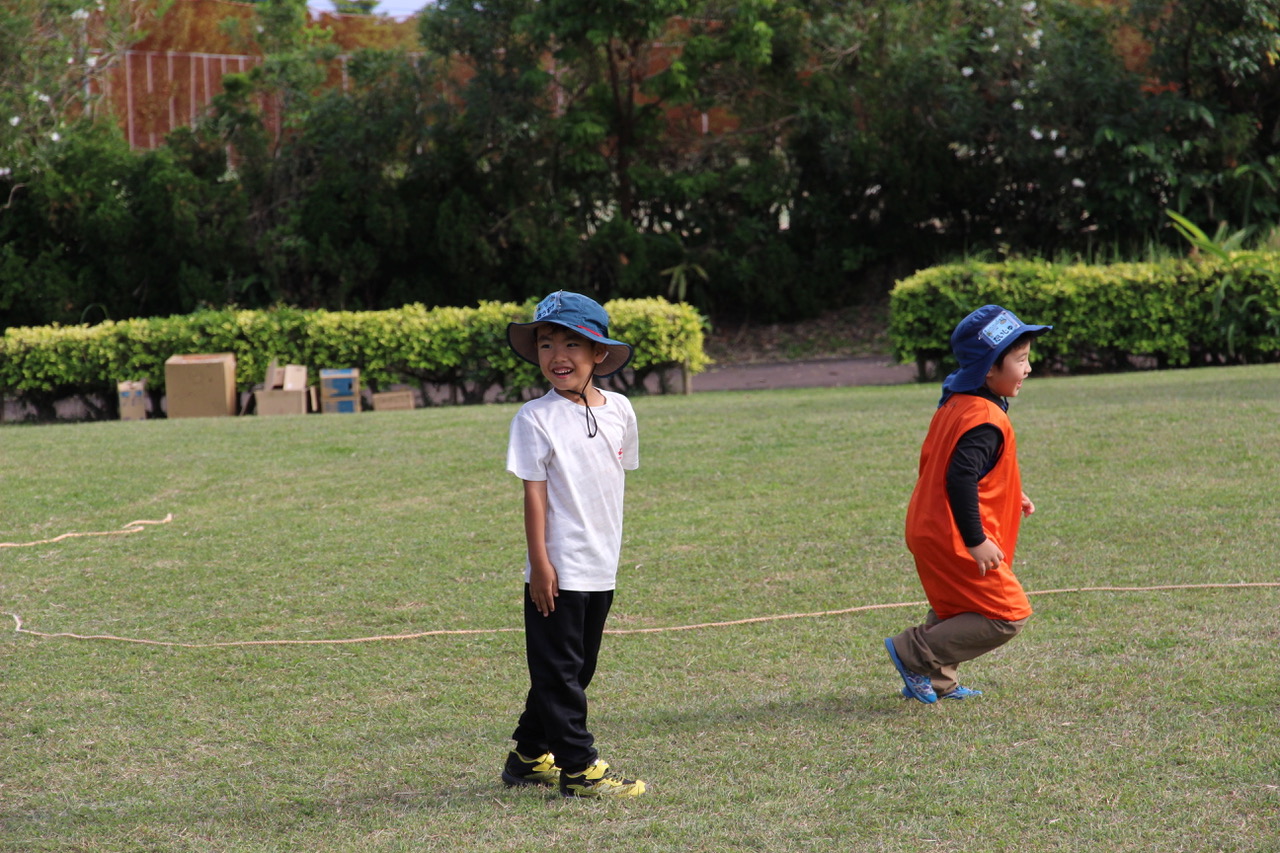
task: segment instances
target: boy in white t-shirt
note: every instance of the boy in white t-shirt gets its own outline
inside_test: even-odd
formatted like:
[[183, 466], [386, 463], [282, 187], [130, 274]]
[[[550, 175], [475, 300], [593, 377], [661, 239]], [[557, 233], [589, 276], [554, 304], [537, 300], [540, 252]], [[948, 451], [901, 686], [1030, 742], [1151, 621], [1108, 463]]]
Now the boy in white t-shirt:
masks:
[[511, 424], [507, 469], [524, 482], [524, 522], [527, 550], [524, 615], [527, 657], [531, 686], [501, 778], [508, 785], [557, 784], [565, 797], [630, 797], [644, 793], [644, 782], [617, 777], [599, 757], [587, 725], [586, 690], [595, 672], [604, 624], [612, 602], [621, 544], [625, 471], [638, 468], [638, 435], [634, 411], [626, 396], [593, 386], [594, 377], [612, 375], [631, 359], [632, 346], [608, 338], [608, 314], [593, 299], [561, 290], [539, 302], [533, 322], [509, 324], [508, 341], [517, 355], [539, 367], [552, 390], [521, 407]]

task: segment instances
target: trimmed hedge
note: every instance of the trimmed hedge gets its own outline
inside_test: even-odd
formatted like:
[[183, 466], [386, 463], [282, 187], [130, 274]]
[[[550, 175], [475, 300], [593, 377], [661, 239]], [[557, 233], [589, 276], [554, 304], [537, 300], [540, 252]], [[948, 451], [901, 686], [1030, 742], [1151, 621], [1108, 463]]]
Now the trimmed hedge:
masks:
[[1239, 252], [1225, 262], [1209, 258], [1101, 266], [1053, 264], [1041, 261], [1015, 261], [999, 264], [969, 262], [926, 269], [899, 282], [890, 295], [890, 341], [895, 358], [904, 363], [916, 362], [920, 379], [939, 378], [955, 367], [949, 344], [951, 330], [969, 312], [987, 303], [1003, 304], [1028, 323], [1054, 324], [1054, 331], [1038, 340], [1032, 354], [1055, 372], [1083, 372], [1132, 369], [1137, 366], [1175, 367], [1280, 361], [1280, 256], [1272, 253]]
[[[544, 384], [537, 368], [517, 358], [506, 343], [507, 323], [532, 320], [535, 302], [523, 304], [488, 302], [468, 308], [409, 305], [396, 310], [361, 312], [307, 311], [284, 307], [268, 310], [211, 310], [183, 316], [127, 320], [88, 326], [9, 328], [0, 339], [0, 395], [33, 405], [42, 418], [52, 418], [54, 401], [79, 396], [102, 416], [110, 413], [95, 401], [115, 401], [117, 381], [144, 379], [156, 412], [164, 389], [164, 362], [174, 354], [232, 352], [236, 357], [238, 390], [245, 391], [261, 382], [269, 362], [306, 365], [313, 371], [330, 368], [359, 368], [362, 384], [375, 391], [397, 383], [412, 382], [450, 389], [454, 402], [480, 403], [495, 387], [504, 399], [518, 400]], [[635, 356], [626, 370], [607, 381], [617, 390], [638, 391], [650, 375], [678, 368], [698, 373], [710, 363], [703, 348], [705, 321], [692, 306], [653, 298], [607, 302], [611, 335], [635, 346]]]

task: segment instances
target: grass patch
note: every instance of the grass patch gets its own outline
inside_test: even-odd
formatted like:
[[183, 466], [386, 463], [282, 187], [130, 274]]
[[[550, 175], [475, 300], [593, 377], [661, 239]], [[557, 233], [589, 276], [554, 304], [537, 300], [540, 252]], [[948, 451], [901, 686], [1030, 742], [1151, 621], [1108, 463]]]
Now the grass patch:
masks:
[[[1062, 593], [1032, 597], [1038, 613], [1018, 640], [964, 669], [984, 698], [932, 707], [904, 701], [880, 641], [923, 615], [914, 607], [679, 632], [608, 636], [593, 694], [593, 727], [606, 759], [649, 782], [652, 794], [630, 804], [564, 802], [541, 791], [506, 791], [496, 778], [526, 688], [520, 633], [490, 633], [354, 644], [181, 649], [34, 637], [0, 629], [0, 851], [322, 851], [523, 850], [594, 843], [640, 851], [790, 850], [824, 842], [847, 850], [1280, 850], [1280, 742], [1276, 714], [1280, 589]], [[21, 614], [25, 628], [195, 643], [352, 638], [446, 629], [518, 628], [522, 541], [518, 484], [502, 470], [511, 405], [320, 417], [3, 427], [1, 540], [23, 542], [174, 514], [174, 522], [138, 533], [0, 550], [0, 610]], [[715, 393], [638, 399], [643, 461], [629, 479], [626, 541], [612, 628], [644, 628], [922, 600], [901, 530], [921, 439], [937, 395], [935, 386]], [[1280, 367], [1264, 366], [1033, 381], [1013, 407], [1025, 484], [1039, 511], [1024, 527], [1017, 568], [1028, 590], [1273, 581], [1280, 547], [1279, 468]]]

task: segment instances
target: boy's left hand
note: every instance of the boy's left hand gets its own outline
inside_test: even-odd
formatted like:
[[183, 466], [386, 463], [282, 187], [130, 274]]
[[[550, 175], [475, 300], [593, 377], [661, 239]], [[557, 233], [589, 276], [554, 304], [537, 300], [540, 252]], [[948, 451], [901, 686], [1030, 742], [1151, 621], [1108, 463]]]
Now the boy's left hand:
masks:
[[1021, 496], [1022, 517], [1028, 517], [1035, 512], [1035, 505], [1027, 495], [1023, 492]]
[[996, 571], [1005, 558], [1005, 553], [992, 539], [988, 538], [978, 545], [968, 548], [969, 553], [976, 563], [980, 576], [985, 576], [988, 570]]
[[539, 613], [545, 617], [555, 611], [555, 598], [559, 595], [558, 582], [558, 575], [554, 567], [548, 562], [537, 561], [531, 567], [531, 573], [529, 587], [530, 597]]

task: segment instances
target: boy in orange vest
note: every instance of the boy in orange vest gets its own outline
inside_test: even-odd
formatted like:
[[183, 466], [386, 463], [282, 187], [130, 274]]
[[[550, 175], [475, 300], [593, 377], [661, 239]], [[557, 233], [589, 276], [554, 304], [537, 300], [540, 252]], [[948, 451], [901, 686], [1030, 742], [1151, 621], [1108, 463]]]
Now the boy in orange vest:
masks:
[[1020, 521], [1034, 512], [1034, 505], [1022, 490], [1013, 428], [1007, 414], [1008, 398], [1017, 396], [1031, 369], [1028, 358], [1033, 340], [1053, 327], [1025, 324], [1005, 308], [988, 304], [968, 315], [953, 331], [951, 345], [960, 367], [943, 382], [943, 394], [922, 446], [917, 483], [910, 500], [906, 521], [906, 541], [930, 606], [924, 623], [883, 641], [905, 685], [902, 695], [930, 704], [941, 698], [961, 699], [982, 693], [958, 684], [957, 666], [1007, 643], [1022, 629], [1033, 610], [1012, 569]]

